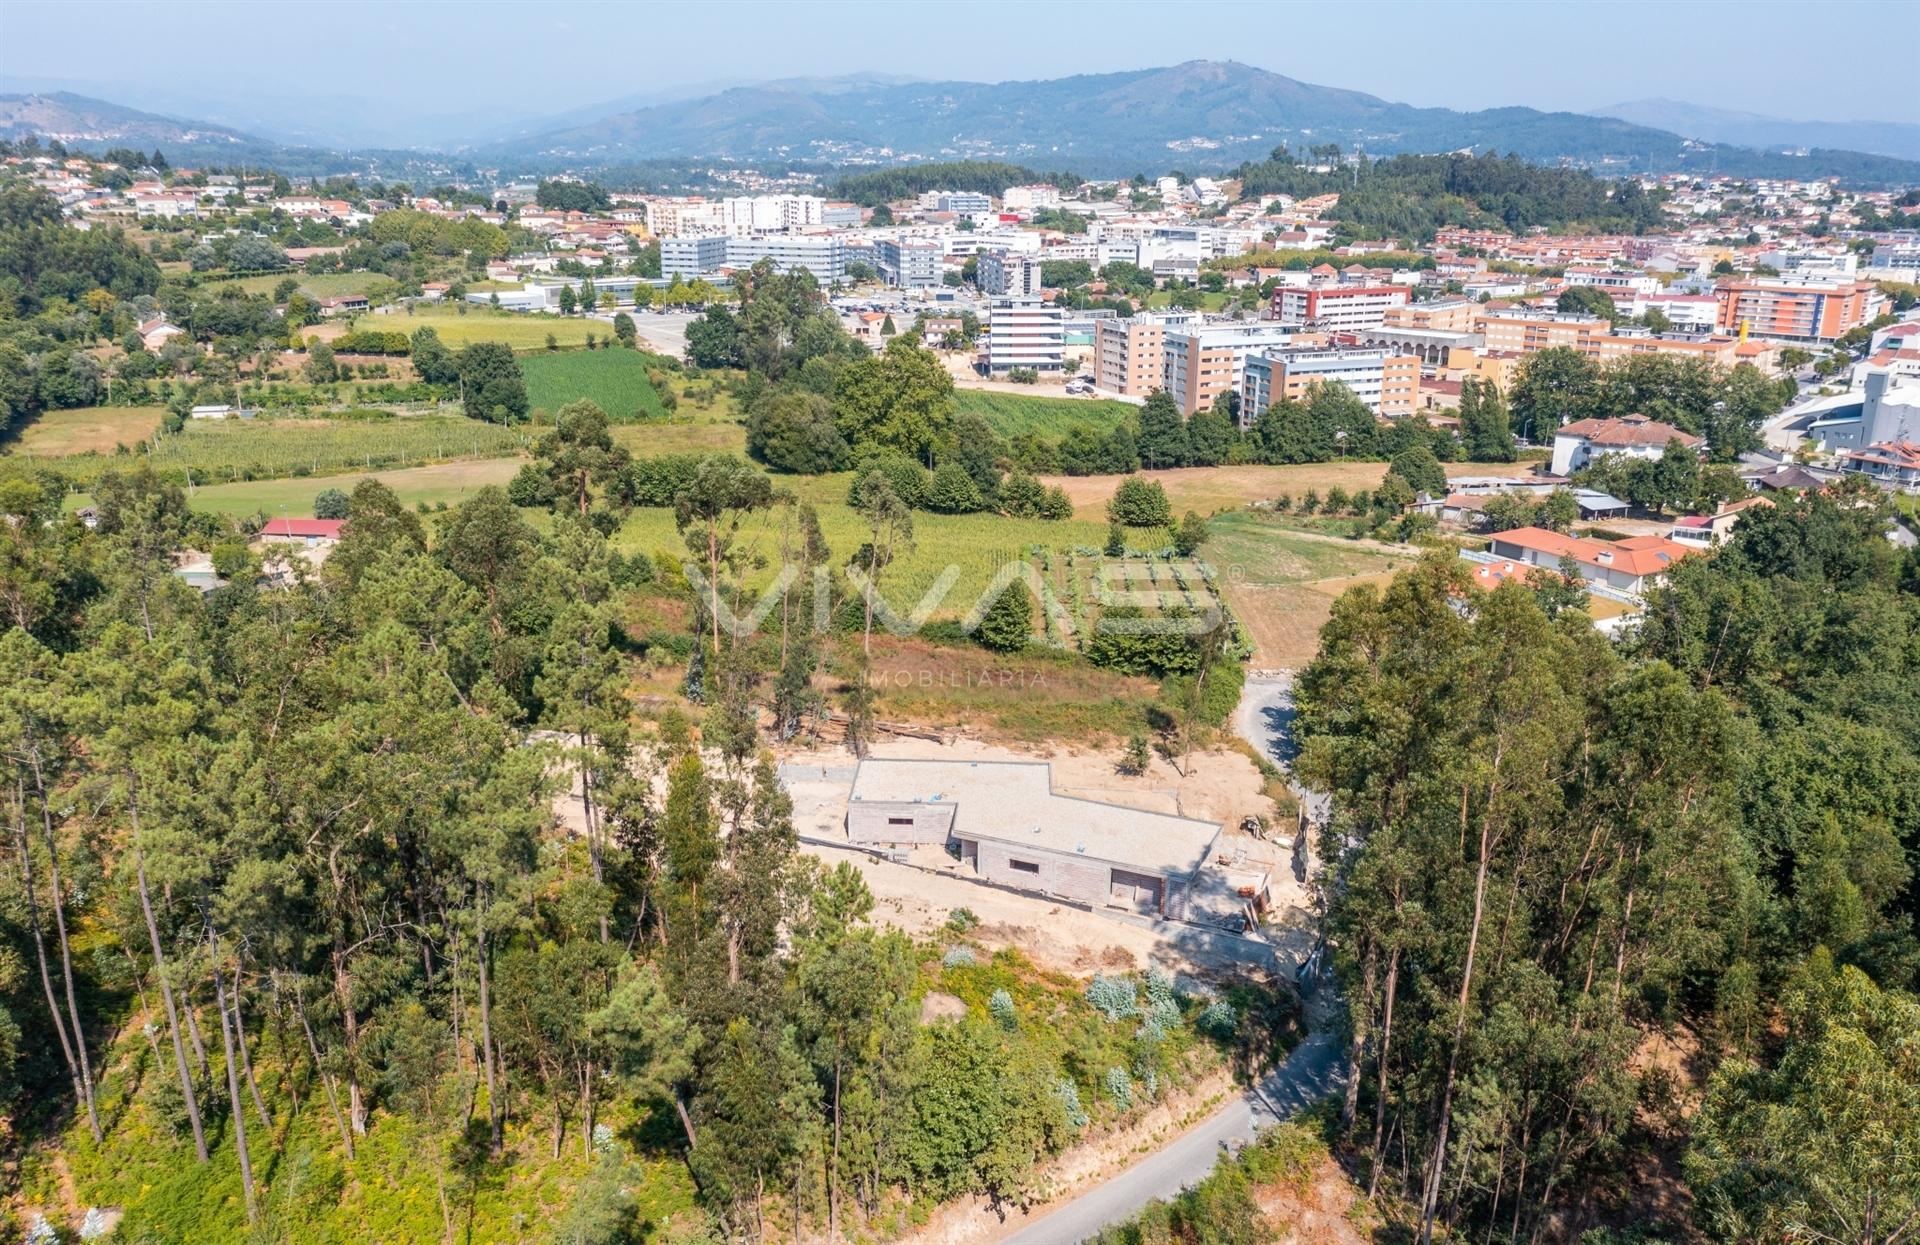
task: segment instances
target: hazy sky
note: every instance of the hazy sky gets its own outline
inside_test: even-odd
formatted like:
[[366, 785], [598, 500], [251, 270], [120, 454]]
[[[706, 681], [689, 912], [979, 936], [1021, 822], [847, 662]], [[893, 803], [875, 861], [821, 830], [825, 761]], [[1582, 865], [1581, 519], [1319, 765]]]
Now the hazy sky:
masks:
[[867, 71], [982, 80], [1048, 77], [1164, 65], [1187, 59], [1236, 59], [1307, 81], [1355, 89], [1414, 104], [1474, 108], [1511, 104], [1578, 111], [1655, 95], [1796, 119], [1920, 121], [1920, 90], [1888, 61], [1876, 68], [1832, 41], [1880, 28], [1914, 38], [1912, 0], [1806, 3], [1660, 1], [1464, 3], [1240, 3], [1233, 0], [1054, 0], [834, 3], [685, 0], [674, 3], [512, 3], [484, 0], [332, 0], [292, 4], [273, 0], [0, 0], [0, 72], [13, 79], [61, 80], [173, 99], [227, 99], [230, 125], [250, 103], [278, 119], [300, 102], [358, 101], [363, 118], [414, 110], [444, 117], [538, 116], [659, 89], [716, 82]]

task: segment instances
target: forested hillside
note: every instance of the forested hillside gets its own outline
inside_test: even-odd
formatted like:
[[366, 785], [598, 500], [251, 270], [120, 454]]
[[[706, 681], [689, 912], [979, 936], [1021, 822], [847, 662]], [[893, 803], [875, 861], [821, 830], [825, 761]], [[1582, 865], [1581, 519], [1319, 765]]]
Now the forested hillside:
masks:
[[1920, 559], [1885, 540], [1886, 501], [1867, 487], [1751, 513], [1728, 548], [1680, 564], [1623, 650], [1518, 584], [1483, 595], [1464, 585], [1459, 561], [1437, 558], [1380, 592], [1361, 588], [1340, 599], [1300, 689], [1307, 780], [1332, 792], [1330, 911], [1357, 1070], [1344, 1104], [1341, 1132], [1368, 1193], [1400, 1206], [1418, 1230], [1506, 1240], [1569, 1239], [1600, 1223], [1622, 1232], [1593, 1240], [1902, 1241], [1920, 1219], [1920, 1058], [1914, 1042], [1920, 967], [1914, 863], [1920, 848]]
[[[1007, 1206], [1030, 1199], [1039, 1161], [1235, 1058], [1264, 1061], [1284, 1032], [1286, 1009], [1176, 994], [1167, 976], [1097, 978], [1094, 989], [970, 945], [965, 911], [933, 942], [877, 931], [859, 872], [797, 854], [790, 808], [756, 724], [767, 672], [813, 637], [714, 641], [688, 675], [695, 717], [630, 700], [628, 660], [652, 643], [621, 625], [626, 593], [656, 575], [650, 557], [621, 558], [563, 491], [543, 535], [495, 488], [428, 521], [369, 479], [346, 502], [347, 535], [318, 570], [267, 563], [218, 520], [189, 512], [181, 490], [145, 470], [97, 482], [98, 528], [60, 514], [57, 492], [20, 477], [0, 485], [0, 742], [7, 844], [0, 874], [0, 1095], [11, 1210], [44, 1209], [71, 1228], [86, 1205], [123, 1212], [116, 1241], [701, 1241], [834, 1233], [886, 1237], [943, 1200], [974, 1192]], [[683, 493], [688, 541], [730, 585], [741, 568], [731, 544], [741, 475], [708, 466]], [[173, 573], [176, 550], [209, 547], [222, 584], [203, 595]], [[587, 487], [590, 454], [549, 446], [556, 480]], [[704, 632], [703, 600], [682, 582], [663, 597]], [[776, 695], [807, 704], [806, 680]], [[946, 1020], [922, 1016], [935, 990]]]

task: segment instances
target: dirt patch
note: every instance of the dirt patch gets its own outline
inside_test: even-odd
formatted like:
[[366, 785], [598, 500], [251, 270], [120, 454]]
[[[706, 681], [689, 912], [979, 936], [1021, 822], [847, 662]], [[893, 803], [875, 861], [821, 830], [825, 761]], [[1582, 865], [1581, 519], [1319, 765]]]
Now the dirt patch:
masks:
[[1298, 669], [1308, 664], [1318, 652], [1318, 634], [1331, 615], [1332, 597], [1308, 585], [1265, 586], [1246, 584], [1228, 585], [1229, 604], [1254, 643], [1253, 665], [1263, 667]]
[[1373, 1219], [1362, 1195], [1332, 1158], [1321, 1158], [1307, 1178], [1298, 1184], [1283, 1183], [1256, 1188], [1255, 1199], [1275, 1235], [1263, 1237], [1280, 1245], [1365, 1245], [1374, 1238], [1362, 1225]]
[[[1351, 491], [1376, 488], [1386, 475], [1387, 463], [1352, 461], [1281, 466], [1247, 465], [1169, 469], [1140, 472], [1145, 477], [1162, 483], [1177, 514], [1188, 508], [1205, 515], [1286, 494], [1297, 498], [1314, 489], [1323, 495], [1335, 486]], [[1124, 476], [1045, 477], [1044, 483], [1060, 486], [1075, 505], [1076, 517], [1105, 522], [1104, 506]], [[1448, 476], [1520, 476], [1532, 471], [1532, 463], [1496, 464], [1458, 463], [1443, 465]]]
[[967, 1012], [967, 1005], [963, 1000], [954, 995], [938, 991], [929, 991], [923, 998], [921, 1013], [921, 1024], [927, 1024], [949, 1018], [956, 1019], [963, 1018]]

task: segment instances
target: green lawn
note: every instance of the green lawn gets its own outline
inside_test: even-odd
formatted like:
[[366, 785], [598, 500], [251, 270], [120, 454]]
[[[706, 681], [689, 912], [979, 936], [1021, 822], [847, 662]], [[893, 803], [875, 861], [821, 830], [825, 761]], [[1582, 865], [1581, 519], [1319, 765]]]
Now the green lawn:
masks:
[[[212, 513], [311, 516], [314, 497], [328, 487], [350, 492], [361, 479], [372, 477], [390, 486], [406, 506], [413, 507], [419, 503], [456, 505], [487, 485], [505, 485], [527, 460], [519, 458], [498, 458], [396, 470], [252, 481], [193, 488], [188, 501], [194, 510]], [[87, 504], [83, 495], [70, 499], [73, 505]]]
[[660, 358], [632, 349], [547, 352], [527, 356], [522, 362], [531, 409], [551, 414], [570, 402], [583, 399], [593, 400], [616, 421], [665, 420], [668, 415], [648, 374], [649, 369], [660, 369]]
[[1210, 539], [1202, 554], [1215, 567], [1232, 569], [1231, 580], [1252, 585], [1281, 585], [1378, 573], [1406, 560], [1369, 545], [1326, 538], [1302, 530], [1287, 518], [1250, 511], [1240, 511], [1215, 516], [1209, 523]]
[[33, 457], [87, 454], [111, 454], [117, 445], [135, 446], [151, 437], [166, 413], [163, 407], [90, 407], [46, 411], [21, 430], [17, 438], [5, 447], [4, 454]]
[[1112, 399], [1079, 399], [1017, 394], [964, 388], [955, 390], [955, 414], [979, 414], [1002, 438], [1031, 433], [1050, 439], [1062, 437], [1071, 426], [1081, 422], [1102, 431], [1135, 414], [1137, 407]]

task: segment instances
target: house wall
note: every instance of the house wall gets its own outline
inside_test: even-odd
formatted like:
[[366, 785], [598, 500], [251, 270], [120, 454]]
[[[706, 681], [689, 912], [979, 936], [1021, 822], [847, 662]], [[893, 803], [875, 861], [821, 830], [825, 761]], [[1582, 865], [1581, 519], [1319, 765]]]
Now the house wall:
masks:
[[[964, 859], [972, 859], [979, 877], [999, 885], [1055, 896], [1087, 904], [1143, 910], [1132, 901], [1113, 898], [1115, 866], [1101, 860], [962, 835], [958, 835]], [[1161, 878], [1162, 892], [1161, 907], [1153, 914], [1179, 918], [1185, 916], [1188, 894], [1184, 879]], [[1123, 881], [1160, 876], [1122, 868]], [[1016, 867], [1016, 863], [1035, 866], [1031, 870]]]
[[957, 807], [955, 803], [881, 802], [862, 801], [849, 807], [846, 822], [849, 841], [857, 844], [874, 845], [910, 844], [939, 844], [947, 842]]

